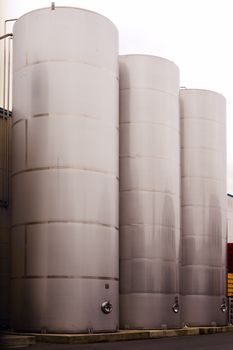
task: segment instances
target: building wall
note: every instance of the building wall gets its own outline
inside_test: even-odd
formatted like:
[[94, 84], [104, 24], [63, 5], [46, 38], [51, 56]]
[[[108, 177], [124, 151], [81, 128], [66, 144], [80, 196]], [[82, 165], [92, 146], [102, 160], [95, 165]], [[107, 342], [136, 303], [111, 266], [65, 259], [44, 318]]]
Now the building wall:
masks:
[[227, 239], [228, 243], [233, 243], [233, 196], [228, 194], [227, 197], [227, 236], [228, 234]]

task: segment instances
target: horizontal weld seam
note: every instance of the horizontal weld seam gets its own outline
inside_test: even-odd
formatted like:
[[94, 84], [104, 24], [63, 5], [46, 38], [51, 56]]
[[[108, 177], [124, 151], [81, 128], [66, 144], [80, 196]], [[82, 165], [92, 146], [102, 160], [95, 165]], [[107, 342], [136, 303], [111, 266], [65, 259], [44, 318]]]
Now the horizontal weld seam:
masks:
[[178, 106], [179, 106], [178, 100], [179, 98], [179, 93], [176, 95], [170, 92], [163, 90], [150, 87], [151, 86], [145, 87], [147, 86], [143, 87], [129, 86], [131, 87], [120, 87], [119, 91], [122, 92], [120, 91], [133, 90], [148, 90], [158, 92], [171, 96], [176, 99], [177, 99], [177, 110], [179, 110]]
[[181, 120], [183, 121], [194, 120], [198, 120], [211, 122], [219, 124], [225, 127], [226, 125], [226, 123], [223, 123], [214, 119], [213, 119], [202, 117], [198, 116], [200, 117], [192, 117], [181, 115]]
[[120, 189], [119, 193], [132, 192], [145, 192], [158, 193], [166, 195], [169, 195], [176, 198], [177, 197], [179, 197], [179, 193], [177, 191], [177, 193], [170, 191], [162, 191], [151, 189], [133, 188], [131, 189]]
[[110, 228], [112, 228], [118, 231], [119, 229], [120, 228], [110, 225], [101, 223], [84, 221], [77, 221], [59, 220], [49, 220], [47, 221], [28, 222], [24, 223], [14, 224], [11, 226], [12, 230], [14, 228], [25, 226], [35, 225], [52, 224], [78, 224], [83, 225], [81, 224], [93, 225], [102, 226]]
[[173, 131], [177, 134], [180, 135], [180, 130], [174, 128], [169, 125], [165, 124], [166, 123], [157, 122], [141, 121], [120, 121], [119, 124], [120, 126], [125, 125], [133, 126], [142, 125], [147, 125], [162, 126], [168, 129]]
[[154, 227], [166, 227], [172, 229], [174, 229], [176, 231], [180, 231], [180, 227], [178, 226], [173, 225], [159, 224], [150, 224], [140, 223], [136, 223], [134, 224], [120, 224], [120, 229], [126, 227], [135, 227], [135, 228], [139, 226]]
[[113, 177], [117, 179], [115, 180], [119, 180], [119, 177], [112, 173], [108, 172], [104, 172], [96, 170], [92, 170], [92, 169], [75, 167], [59, 166], [48, 166], [46, 167], [38, 167], [21, 170], [17, 172], [12, 173], [12, 177], [25, 173], [37, 171], [54, 170], [72, 170], [83, 171], [92, 172], [104, 175], [108, 175]]
[[11, 277], [11, 280], [22, 279], [93, 279], [106, 280], [110, 280], [119, 281], [119, 278], [110, 277], [98, 276], [84, 276], [66, 275], [44, 275], [46, 276], [38, 275], [26, 275], [28, 276]]
[[26, 64], [15, 70], [14, 69], [14, 74], [15, 74], [21, 71], [26, 68], [41, 64], [52, 63], [68, 63], [75, 64], [86, 65], [92, 67], [97, 68], [106, 72], [114, 77], [117, 81], [119, 80], [119, 76], [114, 74], [114, 72], [104, 67], [102, 67], [93, 63], [91, 63], [83, 61], [76, 60], [62, 59], [53, 59], [49, 60], [45, 60], [35, 61], [28, 64]]
[[[40, 118], [47, 117], [54, 118], [63, 116], [68, 117], [81, 117], [95, 120], [98, 122], [102, 121], [103, 120], [90, 115], [79, 113], [61, 113], [58, 112], [54, 113], [40, 113], [28, 116], [27, 118], [22, 118], [12, 123], [12, 127], [16, 125], [17, 123], [28, 120], [36, 118]], [[115, 130], [119, 130], [119, 128], [117, 125], [109, 123], [105, 123], [105, 125], [111, 126], [115, 128], [117, 129]]]
[[[173, 162], [177, 163], [177, 167], [178, 167], [180, 166], [179, 161], [180, 156], [176, 157], [179, 159], [177, 161], [175, 158], [170, 158], [158, 156], [153, 156], [137, 155], [132, 155], [120, 154], [119, 158], [121, 159], [122, 158], [142, 159], [154, 159], [165, 160], [171, 162]], [[179, 153], [178, 151], [177, 154]]]
[[181, 178], [182, 180], [187, 179], [188, 181], [189, 177], [191, 179], [198, 179], [198, 178], [202, 180], [202, 181], [206, 179], [209, 180], [213, 180], [219, 182], [224, 182], [224, 179], [211, 177], [205, 176], [199, 176], [185, 175], [181, 175]]

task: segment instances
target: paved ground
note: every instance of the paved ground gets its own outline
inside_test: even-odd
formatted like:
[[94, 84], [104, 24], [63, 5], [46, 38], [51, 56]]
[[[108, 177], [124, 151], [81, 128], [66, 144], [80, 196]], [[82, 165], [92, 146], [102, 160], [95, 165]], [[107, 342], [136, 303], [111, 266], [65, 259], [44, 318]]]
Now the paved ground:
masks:
[[157, 339], [146, 340], [132, 341], [124, 341], [120, 342], [106, 343], [76, 345], [44, 344], [38, 343], [26, 349], [30, 350], [89, 350], [233, 350], [233, 333], [226, 333], [224, 334], [203, 335], [199, 336], [188, 336], [171, 338]]

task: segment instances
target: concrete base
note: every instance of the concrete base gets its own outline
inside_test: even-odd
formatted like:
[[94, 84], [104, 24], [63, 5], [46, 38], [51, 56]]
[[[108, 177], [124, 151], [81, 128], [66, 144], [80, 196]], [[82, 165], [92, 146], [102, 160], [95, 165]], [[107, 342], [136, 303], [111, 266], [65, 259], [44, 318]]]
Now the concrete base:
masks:
[[215, 327], [199, 327], [199, 333], [200, 335], [213, 334], [220, 333], [233, 332], [233, 325], [229, 326], [225, 326]]
[[24, 348], [31, 345], [35, 344], [35, 337], [31, 335], [30, 336], [14, 335], [6, 335], [0, 334], [0, 349], [17, 348]]
[[[168, 337], [183, 336], [196, 335], [209, 334], [220, 333], [233, 332], [233, 326], [225, 326], [221, 327], [201, 327], [177, 329], [165, 330], [137, 330], [121, 331], [113, 333], [86, 334], [44, 334], [34, 333], [29, 335], [35, 338], [36, 342], [52, 343], [63, 344], [83, 344], [88, 343], [109, 342], [120, 341], [135, 340], [152, 339]], [[21, 336], [27, 336], [30, 334], [21, 334]]]

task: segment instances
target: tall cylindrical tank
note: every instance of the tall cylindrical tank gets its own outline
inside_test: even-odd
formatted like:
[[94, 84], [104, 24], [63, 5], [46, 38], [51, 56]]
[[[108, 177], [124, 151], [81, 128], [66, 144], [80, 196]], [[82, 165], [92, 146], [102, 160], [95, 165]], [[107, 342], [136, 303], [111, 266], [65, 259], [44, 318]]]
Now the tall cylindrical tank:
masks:
[[175, 327], [179, 326], [179, 276], [180, 226], [180, 165], [179, 124], [179, 71], [175, 64], [163, 58], [143, 55], [120, 56], [120, 327], [125, 328], [154, 328]]
[[181, 280], [182, 306], [182, 323], [188, 325], [202, 325], [225, 324], [227, 315], [225, 295], [226, 279], [226, 127], [225, 123], [226, 115], [226, 105], [225, 98], [221, 95], [212, 91], [193, 89], [182, 89], [180, 93], [181, 123], [181, 141], [182, 185], [181, 189], [182, 197], [182, 257]]
[[14, 330], [78, 332], [115, 330], [118, 326], [118, 180], [118, 35], [115, 26], [107, 19], [99, 14], [76, 8], [54, 7], [33, 11], [21, 17], [14, 26], [13, 89], [13, 129], [12, 222], [11, 250], [12, 256], [12, 319]]
[[229, 194], [227, 196], [227, 242], [229, 243], [233, 243], [233, 195]]
[[9, 155], [9, 150], [7, 146], [9, 137], [9, 119], [5, 117], [5, 110], [0, 109], [0, 330], [5, 329], [9, 327], [9, 314], [10, 272], [10, 213], [9, 213], [8, 172], [7, 160]]

